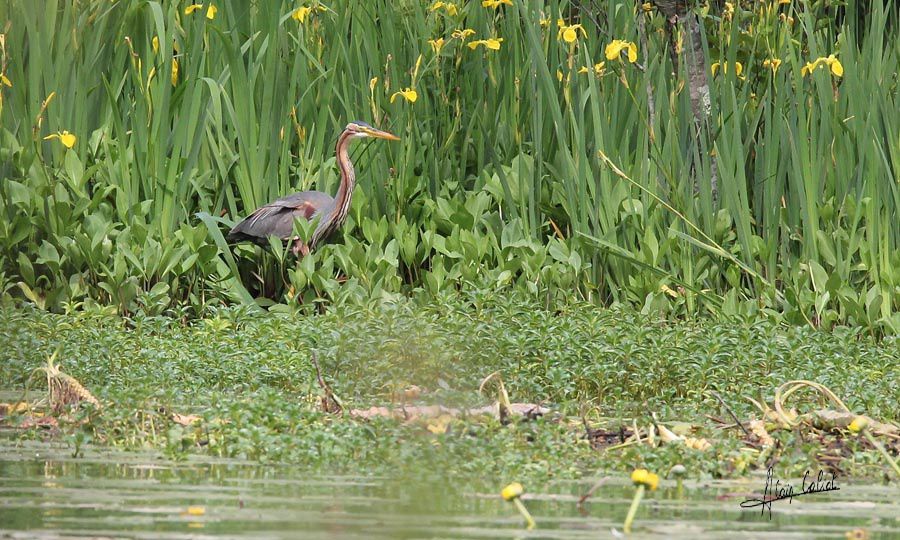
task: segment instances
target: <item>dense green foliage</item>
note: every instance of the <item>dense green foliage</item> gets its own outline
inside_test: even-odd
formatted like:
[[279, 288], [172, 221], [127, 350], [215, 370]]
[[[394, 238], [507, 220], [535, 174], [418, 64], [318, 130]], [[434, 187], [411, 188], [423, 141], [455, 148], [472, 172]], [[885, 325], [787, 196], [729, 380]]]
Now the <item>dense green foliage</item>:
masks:
[[[218, 1], [213, 19], [171, 1], [12, 1], [0, 5], [3, 32], [0, 137], [0, 294], [54, 310], [75, 310], [86, 302], [115, 305], [121, 313], [198, 315], [223, 302], [261, 297], [288, 304], [388, 296], [418, 288], [435, 293], [451, 288], [520, 288], [552, 301], [571, 296], [685, 317], [706, 313], [750, 314], [813, 325], [856, 324], [876, 334], [900, 332], [900, 121], [898, 95], [900, 37], [888, 22], [897, 5], [876, 3], [869, 17], [836, 18], [826, 3], [759, 4], [702, 10], [710, 61], [744, 69], [719, 69], [711, 80], [710, 137], [691, 138], [693, 120], [683, 74], [673, 77], [663, 16], [629, 2], [579, 3], [521, 0], [491, 8], [473, 0], [434, 10], [420, 0], [318, 3], [298, 21], [293, 2]], [[349, 221], [335, 242], [295, 265], [250, 247], [227, 250], [218, 230], [269, 199], [299, 189], [335, 190], [337, 178], [332, 149], [338, 131], [349, 119], [362, 119], [403, 136], [402, 142], [360, 146], [355, 153], [360, 179]], [[605, 46], [615, 38], [638, 43], [638, 63], [604, 58]], [[832, 62], [804, 75], [803, 65], [834, 54], [841, 61], [841, 76], [832, 73]], [[564, 40], [556, 19], [581, 26], [571, 44]], [[467, 44], [502, 37], [499, 50]], [[67, 138], [45, 139], [66, 130], [78, 138], [70, 150]], [[639, 18], [646, 20], [646, 51], [637, 31]], [[712, 159], [717, 167], [718, 197], [711, 190]], [[652, 89], [655, 114], [650, 126], [647, 85]], [[415, 88], [415, 103], [393, 93]], [[451, 38], [462, 27], [475, 30], [472, 36]], [[630, 178], [617, 176], [600, 151]], [[442, 48], [427, 43], [442, 36]]]
[[[63, 427], [73, 444], [87, 441], [130, 448], [161, 448], [173, 455], [191, 452], [360, 470], [440, 463], [440, 469], [495, 479], [537, 475], [580, 475], [587, 469], [602, 467], [627, 471], [642, 464], [662, 472], [677, 461], [688, 465], [692, 477], [742, 474], [776, 460], [784, 473], [805, 471], [824, 450], [816, 437], [785, 429], [774, 434], [781, 442], [771, 453], [749, 453], [737, 429], [716, 430], [704, 416], [729, 417], [711, 393], [714, 389], [742, 420], [762, 416], [747, 398], [771, 402], [775, 388], [787, 380], [813, 378], [831, 388], [853, 411], [889, 421], [899, 417], [900, 351], [894, 337], [879, 343], [856, 332], [824, 333], [735, 320], [721, 323], [673, 323], [624, 310], [602, 310], [583, 303], [567, 305], [561, 312], [547, 311], [532, 302], [496, 294], [479, 294], [466, 299], [427, 300], [420, 306], [409, 300], [363, 308], [337, 308], [317, 317], [253, 316], [232, 307], [186, 327], [167, 317], [124, 319], [92, 312], [65, 317], [32, 310], [0, 310], [0, 350], [7, 351], [0, 368], [0, 379], [17, 389], [58, 347], [61, 368], [78, 379], [105, 404], [101, 415], [87, 411], [88, 423]], [[362, 422], [317, 412], [319, 390], [310, 356], [315, 351], [324, 375], [348, 409], [392, 404], [391, 394], [414, 384], [425, 389], [418, 403], [458, 406], [483, 406], [497, 397], [491, 388], [479, 395], [479, 381], [499, 369], [512, 401], [544, 403], [555, 411], [547, 421], [502, 426], [496, 421], [456, 424], [437, 437], [422, 425], [380, 420]], [[696, 424], [696, 436], [709, 437], [714, 449], [702, 453], [677, 445], [599, 452], [589, 447], [579, 417], [585, 413], [592, 424], [614, 430], [632, 423], [649, 426], [652, 412], [665, 422], [682, 421]], [[861, 474], [880, 474], [880, 457], [873, 454], [856, 462], [842, 460], [841, 469]], [[801, 392], [789, 401], [800, 413], [826, 406], [814, 394]], [[173, 412], [203, 416], [202, 428], [185, 428], [170, 421]], [[39, 376], [31, 390], [46, 392]]]

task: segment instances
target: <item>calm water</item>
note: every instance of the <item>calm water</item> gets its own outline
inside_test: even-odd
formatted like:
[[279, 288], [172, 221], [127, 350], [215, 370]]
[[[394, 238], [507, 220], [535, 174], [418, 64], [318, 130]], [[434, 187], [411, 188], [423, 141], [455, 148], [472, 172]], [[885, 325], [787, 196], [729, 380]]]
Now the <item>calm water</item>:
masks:
[[[632, 487], [611, 481], [599, 489], [581, 512], [576, 502], [595, 480], [551, 483], [540, 493], [530, 493], [526, 503], [539, 524], [535, 531], [525, 531], [515, 509], [495, 494], [502, 485], [459, 486], [447, 481], [429, 481], [409, 473], [403, 478], [310, 475], [291, 467], [222, 460], [195, 460], [175, 464], [146, 455], [92, 451], [74, 460], [64, 446], [33, 443], [18, 446], [0, 440], [0, 538], [298, 538], [548, 538], [569, 539], [617, 537], [633, 493]], [[846, 531], [863, 526], [872, 538], [900, 538], [900, 491], [897, 487], [849, 485], [838, 480], [839, 490], [774, 504], [772, 521], [757, 511], [740, 510], [739, 504], [749, 493], [762, 491], [764, 477], [739, 482], [688, 483], [680, 501], [673, 486], [665, 484], [642, 504], [632, 538], [845, 538]]]

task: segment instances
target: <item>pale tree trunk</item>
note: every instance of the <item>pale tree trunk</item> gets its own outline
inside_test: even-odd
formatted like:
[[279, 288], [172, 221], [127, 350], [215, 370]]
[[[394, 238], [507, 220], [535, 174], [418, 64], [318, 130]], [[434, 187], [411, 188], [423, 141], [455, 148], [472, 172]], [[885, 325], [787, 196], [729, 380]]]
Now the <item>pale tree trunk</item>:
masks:
[[[675, 74], [680, 74], [680, 59], [684, 59], [694, 124], [693, 134], [699, 147], [703, 136], [709, 134], [708, 123], [711, 108], [708, 72], [708, 64], [703, 47], [703, 28], [697, 15], [689, 11], [683, 0], [650, 0], [667, 19], [670, 50]], [[718, 192], [717, 179], [717, 166], [715, 157], [711, 157], [710, 164], [711, 173], [710, 186], [714, 206], [716, 205]], [[678, 44], [680, 34], [684, 49], [679, 55]], [[696, 179], [698, 167], [694, 166], [695, 188], [699, 187]]]

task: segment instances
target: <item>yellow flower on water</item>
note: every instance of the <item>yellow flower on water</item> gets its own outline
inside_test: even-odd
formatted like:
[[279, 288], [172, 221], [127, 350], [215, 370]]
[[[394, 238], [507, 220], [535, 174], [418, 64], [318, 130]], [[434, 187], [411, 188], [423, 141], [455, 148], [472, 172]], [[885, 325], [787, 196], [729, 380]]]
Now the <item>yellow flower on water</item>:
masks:
[[645, 469], [635, 469], [631, 475], [632, 482], [638, 485], [643, 485], [647, 487], [651, 490], [657, 490], [659, 479], [658, 475], [652, 473]]
[[839, 60], [833, 54], [826, 57], [821, 57], [812, 62], [805, 64], [801, 69], [801, 75], [804, 76], [822, 66], [828, 66], [833, 74], [838, 77], [842, 77], [844, 72], [843, 67]]
[[436, 1], [429, 9], [429, 11], [436, 11], [443, 8], [448, 14], [454, 16], [458, 14], [458, 9], [456, 5], [450, 2]]
[[493, 50], [498, 50], [500, 49], [503, 38], [495, 39], [497, 38], [491, 38], [484, 40], [475, 40], [467, 44], [472, 50], [476, 49], [479, 45], [483, 46], [488, 49]]
[[[184, 14], [189, 15], [193, 13], [198, 10], [202, 9], [205, 6], [202, 4], [193, 4], [188, 6], [184, 10]], [[206, 14], [206, 18], [210, 20], [214, 19], [217, 13], [217, 7], [211, 4], [207, 9]]]
[[464, 41], [466, 39], [470, 36], [476, 34], [475, 30], [469, 29], [460, 30], [456, 30], [452, 32], [451, 37], [456, 39], [460, 39]]
[[189, 506], [184, 514], [195, 516], [200, 516], [205, 514], [205, 507], [201, 506]]
[[770, 68], [775, 73], [782, 63], [782, 60], [774, 58], [764, 60], [763, 65], [764, 68]]
[[511, 0], [482, 0], [482, 6], [496, 9], [504, 4], [509, 5], [513, 5]]
[[66, 130], [61, 131], [63, 132], [58, 132], [47, 136], [42, 140], [58, 139], [66, 148], [72, 149], [75, 144], [77, 140], [77, 137]]
[[614, 40], [605, 47], [605, 55], [608, 60], [614, 60], [621, 59], [621, 55], [623, 51], [627, 51], [629, 62], [634, 63], [637, 59], [637, 47], [635, 43], [622, 40]]
[[432, 48], [435, 54], [440, 54], [441, 49], [444, 45], [445, 41], [442, 37], [437, 39], [432, 39], [427, 41]]
[[414, 103], [417, 99], [418, 96], [416, 91], [411, 88], [407, 88], [404, 90], [398, 91], [391, 95], [390, 102], [393, 103], [397, 96], [401, 96], [410, 103]]
[[502, 498], [506, 501], [511, 501], [521, 496], [524, 492], [524, 488], [521, 483], [517, 482], [513, 482], [502, 489], [501, 494]]
[[[721, 66], [723, 73], [727, 73], [729, 69], [728, 62], [720, 63], [716, 62], [711, 65], [711, 72], [714, 77]], [[743, 78], [742, 75], [743, 67], [741, 62], [734, 62], [734, 69], [735, 73], [738, 78]]]
[[848, 429], [853, 433], [858, 433], [867, 427], [869, 422], [867, 418], [863, 416], [858, 416], [848, 425]]
[[575, 25], [560, 26], [558, 34], [558, 39], [561, 39], [567, 43], [572, 43], [576, 41], [578, 37], [579, 30], [583, 36], [587, 37], [586, 31], [584, 29], [581, 24], [573, 24]]

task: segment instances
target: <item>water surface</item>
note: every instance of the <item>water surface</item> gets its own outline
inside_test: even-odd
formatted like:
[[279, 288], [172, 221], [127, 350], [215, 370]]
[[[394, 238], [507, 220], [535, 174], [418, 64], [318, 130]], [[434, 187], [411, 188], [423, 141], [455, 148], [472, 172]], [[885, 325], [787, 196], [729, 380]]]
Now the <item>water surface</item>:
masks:
[[[90, 449], [76, 460], [64, 444], [0, 442], [0, 538], [242, 538], [361, 538], [539, 538], [570, 539], [615, 537], [621, 528], [634, 488], [615, 478], [605, 483], [582, 509], [577, 500], [598, 478], [552, 482], [538, 493], [529, 493], [526, 503], [538, 522], [538, 529], [526, 532], [515, 509], [495, 495], [502, 483], [464, 484], [441, 478], [440, 470], [398, 473], [398, 478], [312, 474], [297, 467], [228, 460], [192, 459], [182, 463], [163, 460], [149, 454], [123, 453]], [[895, 486], [839, 484], [841, 490], [775, 503], [771, 520], [756, 510], [740, 510], [740, 501], [763, 488], [763, 476], [737, 481], [687, 482], [680, 500], [672, 483], [665, 483], [642, 504], [632, 538], [843, 538], [850, 529], [866, 528], [872, 538], [900, 538], [900, 493]]]

